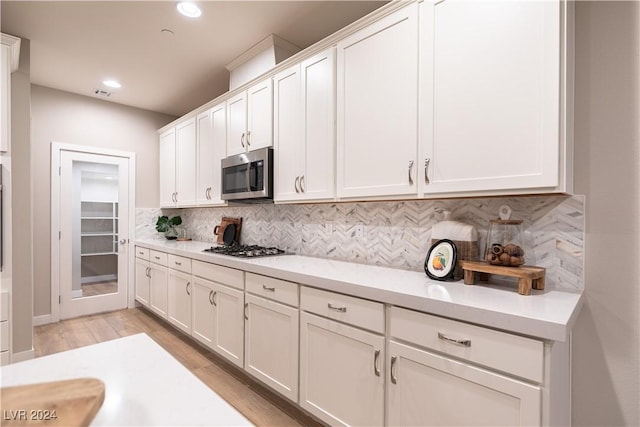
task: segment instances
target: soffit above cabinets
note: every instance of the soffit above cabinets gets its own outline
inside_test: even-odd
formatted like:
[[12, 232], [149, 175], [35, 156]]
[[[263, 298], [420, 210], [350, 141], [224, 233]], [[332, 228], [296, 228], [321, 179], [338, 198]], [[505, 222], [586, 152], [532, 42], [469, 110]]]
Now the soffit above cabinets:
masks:
[[111, 1], [47, 2], [1, 1], [2, 32], [31, 40], [31, 81], [35, 84], [92, 97], [105, 78], [116, 78], [123, 84], [121, 89], [111, 91], [110, 101], [149, 110], [180, 116], [226, 92], [229, 84], [229, 73], [224, 66], [272, 33], [276, 34], [303, 49], [387, 3], [387, 1], [201, 1], [202, 17], [195, 19], [186, 18], [178, 14], [173, 1], [138, 1], [116, 2]]

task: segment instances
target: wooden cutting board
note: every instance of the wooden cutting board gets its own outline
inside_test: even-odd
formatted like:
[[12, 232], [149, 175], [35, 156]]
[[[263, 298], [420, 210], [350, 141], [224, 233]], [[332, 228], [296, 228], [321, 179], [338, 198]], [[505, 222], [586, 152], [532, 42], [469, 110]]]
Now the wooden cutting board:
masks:
[[221, 223], [217, 229], [217, 243], [221, 245], [224, 244], [223, 235], [224, 237], [224, 232], [226, 228], [229, 224], [235, 224], [236, 228], [236, 235], [234, 241], [239, 243], [240, 239], [240, 234], [242, 223], [242, 218], [238, 218], [222, 217]]
[[2, 415], [2, 426], [88, 426], [94, 418], [104, 402], [105, 392], [104, 382], [94, 378], [75, 379], [2, 388], [0, 388], [0, 407]]

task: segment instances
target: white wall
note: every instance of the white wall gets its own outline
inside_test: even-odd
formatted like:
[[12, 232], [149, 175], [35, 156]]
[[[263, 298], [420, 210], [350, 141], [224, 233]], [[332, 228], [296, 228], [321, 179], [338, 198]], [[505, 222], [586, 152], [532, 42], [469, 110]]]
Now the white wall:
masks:
[[42, 260], [34, 262], [34, 317], [50, 314], [50, 238], [50, 145], [51, 141], [113, 149], [136, 153], [136, 207], [157, 207], [159, 203], [158, 170], [158, 138], [157, 129], [172, 121], [175, 117], [125, 106], [105, 101], [64, 92], [32, 84], [32, 124], [31, 157], [34, 180], [33, 193], [34, 231], [34, 260]]
[[640, 2], [578, 1], [576, 6], [575, 185], [576, 193], [586, 194], [586, 302], [574, 330], [573, 341], [573, 425], [610, 426], [617, 425], [640, 426], [640, 318], [640, 106]]

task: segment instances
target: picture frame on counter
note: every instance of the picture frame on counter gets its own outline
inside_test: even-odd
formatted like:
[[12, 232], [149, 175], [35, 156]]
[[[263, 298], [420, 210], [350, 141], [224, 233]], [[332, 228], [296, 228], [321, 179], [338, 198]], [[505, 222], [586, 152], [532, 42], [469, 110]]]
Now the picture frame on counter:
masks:
[[430, 248], [425, 259], [424, 268], [426, 275], [433, 280], [446, 281], [454, 278], [454, 271], [457, 264], [457, 249], [455, 243], [448, 239], [442, 239], [435, 242]]

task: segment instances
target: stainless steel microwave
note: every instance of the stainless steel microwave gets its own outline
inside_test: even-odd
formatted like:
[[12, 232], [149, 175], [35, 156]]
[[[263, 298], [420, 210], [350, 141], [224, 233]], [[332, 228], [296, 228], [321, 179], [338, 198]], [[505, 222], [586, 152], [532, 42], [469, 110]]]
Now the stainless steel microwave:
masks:
[[222, 185], [221, 194], [223, 200], [235, 201], [248, 203], [273, 202], [273, 148], [264, 148], [228, 157], [221, 161], [222, 173], [222, 177], [221, 181]]

